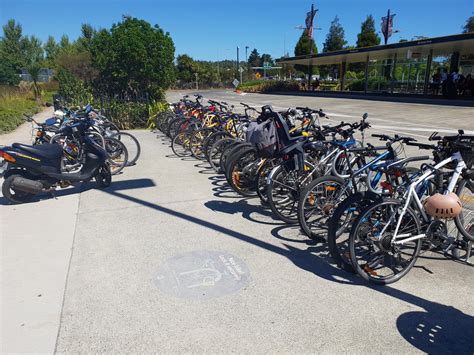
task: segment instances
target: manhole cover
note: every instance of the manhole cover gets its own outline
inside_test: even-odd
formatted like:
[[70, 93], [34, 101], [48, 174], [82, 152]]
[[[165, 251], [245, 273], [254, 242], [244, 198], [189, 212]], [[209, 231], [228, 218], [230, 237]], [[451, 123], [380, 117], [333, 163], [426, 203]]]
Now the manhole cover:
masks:
[[204, 299], [218, 297], [234, 293], [248, 284], [249, 272], [247, 265], [241, 259], [227, 252], [213, 251], [194, 251], [172, 257], [161, 266], [154, 279], [155, 285], [162, 291], [170, 295], [181, 298]]

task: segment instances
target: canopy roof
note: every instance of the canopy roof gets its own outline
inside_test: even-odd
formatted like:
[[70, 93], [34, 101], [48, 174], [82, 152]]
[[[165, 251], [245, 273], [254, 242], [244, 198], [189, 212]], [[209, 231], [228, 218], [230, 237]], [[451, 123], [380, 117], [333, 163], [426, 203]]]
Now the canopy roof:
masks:
[[396, 52], [398, 58], [406, 58], [410, 51], [415, 55], [427, 56], [433, 50], [433, 56], [437, 56], [449, 54], [455, 52], [459, 52], [462, 54], [474, 54], [474, 33], [468, 33], [454, 35], [403, 42], [391, 44], [328, 52], [312, 55], [308, 55], [286, 58], [282, 58], [276, 61], [280, 64], [325, 65], [339, 64], [344, 62], [348, 63], [361, 62], [366, 62], [368, 55], [370, 59], [382, 59], [393, 58]]

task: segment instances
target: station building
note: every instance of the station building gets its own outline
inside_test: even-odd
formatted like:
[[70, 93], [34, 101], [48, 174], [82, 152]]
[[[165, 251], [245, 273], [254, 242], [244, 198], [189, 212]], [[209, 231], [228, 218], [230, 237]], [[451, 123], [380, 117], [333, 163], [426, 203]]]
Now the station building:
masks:
[[[441, 95], [442, 91], [438, 82], [438, 76], [444, 72], [448, 74], [455, 72], [468, 79], [474, 75], [474, 33], [466, 33], [434, 38], [428, 38], [391, 44], [352, 49], [279, 59], [277, 64], [297, 64], [311, 66], [333, 66], [338, 85], [336, 89], [342, 91], [350, 91], [368, 93], [426, 95]], [[467, 91], [466, 95], [473, 97], [472, 89]], [[474, 84], [473, 78], [470, 85]]]

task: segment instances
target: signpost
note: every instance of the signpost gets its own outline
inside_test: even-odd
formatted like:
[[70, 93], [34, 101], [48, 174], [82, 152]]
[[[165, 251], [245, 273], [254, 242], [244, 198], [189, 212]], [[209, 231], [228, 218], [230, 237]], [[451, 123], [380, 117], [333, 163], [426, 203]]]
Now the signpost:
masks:
[[244, 71], [245, 70], [241, 67], [240, 66], [238, 70], [240, 74], [240, 82], [243, 82], [242, 78], [242, 74]]
[[265, 61], [263, 64], [264, 74], [264, 78], [266, 78], [266, 72], [267, 70], [271, 69], [271, 65], [270, 63]]

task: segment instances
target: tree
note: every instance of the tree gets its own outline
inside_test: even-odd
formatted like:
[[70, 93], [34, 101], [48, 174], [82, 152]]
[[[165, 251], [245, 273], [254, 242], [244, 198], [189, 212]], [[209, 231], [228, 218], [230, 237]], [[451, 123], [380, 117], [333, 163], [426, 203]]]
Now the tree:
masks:
[[[314, 39], [310, 39], [309, 36], [308, 30], [305, 29], [299, 39], [295, 47], [294, 52], [295, 56], [299, 56], [312, 54], [316, 54], [318, 53], [316, 45]], [[302, 65], [295, 65], [294, 68], [298, 71], [308, 73], [308, 66]], [[317, 67], [312, 67], [312, 74], [317, 74]]]
[[4, 60], [7, 64], [8, 62], [7, 67], [9, 67], [18, 73], [24, 65], [23, 49], [22, 38], [23, 40], [22, 32], [22, 28], [20, 24], [16, 23], [14, 19], [9, 19], [7, 24], [3, 26], [3, 35], [1, 39], [0, 46], [0, 54], [3, 63]]
[[0, 84], [13, 85], [17, 85], [20, 81], [20, 77], [12, 66], [11, 64], [6, 61], [2, 60], [1, 62], [0, 60]]
[[323, 52], [328, 52], [340, 50], [344, 48], [347, 43], [345, 39], [345, 35], [344, 30], [340, 24], [338, 16], [337, 15], [332, 22], [324, 44]]
[[81, 33], [82, 33], [81, 37], [78, 38], [75, 44], [77, 50], [82, 51], [91, 49], [90, 48], [90, 46], [93, 38], [96, 32], [96, 31], [91, 25], [87, 24], [82, 24], [81, 29]]
[[25, 67], [31, 76], [33, 83], [34, 94], [36, 101], [41, 101], [41, 96], [38, 84], [40, 71], [43, 65], [44, 55], [43, 47], [41, 42], [38, 38], [34, 36], [24, 37], [22, 40], [22, 45], [24, 53], [25, 63]]
[[265, 53], [263, 54], [262, 55], [260, 61], [262, 64], [262, 66], [264, 62], [268, 62], [272, 66], [274, 61], [273, 60], [270, 54]]
[[174, 56], [174, 44], [169, 34], [164, 32], [158, 25], [152, 26], [146, 21], [130, 17], [119, 23], [114, 24], [110, 30], [102, 30], [96, 33], [91, 42], [90, 49], [92, 56], [92, 63], [100, 72], [96, 81], [98, 87], [110, 93], [125, 94], [143, 94], [147, 93], [153, 98], [163, 98], [164, 91], [172, 85], [175, 79]]
[[93, 80], [97, 78], [98, 72], [92, 64], [91, 53], [85, 50], [74, 52], [64, 52], [59, 54], [56, 59], [56, 63], [58, 68], [64, 69], [68, 72], [73, 75], [77, 78], [85, 82], [90, 84]]
[[22, 49], [24, 61], [24, 65], [26, 66], [43, 61], [44, 59], [44, 52], [43, 47], [41, 42], [38, 38], [34, 36], [24, 37], [22, 40]]
[[33, 82], [33, 86], [35, 98], [36, 101], [41, 101], [41, 94], [38, 85], [39, 76], [41, 68], [41, 63], [39, 62], [31, 62], [33, 63], [29, 63], [26, 67], [28, 71], [28, 72], [31, 76]]
[[195, 73], [198, 73], [198, 64], [188, 55], [184, 54], [182, 55], [178, 55], [176, 61], [177, 78], [180, 82], [185, 83], [189, 83], [195, 81]]
[[249, 67], [257, 67], [262, 66], [262, 63], [260, 55], [258, 51], [254, 48], [251, 52], [248, 58], [248, 61]]
[[66, 35], [62, 35], [62, 36], [59, 43], [61, 52], [70, 51], [71, 51], [72, 47], [71, 42], [70, 44], [69, 37]]
[[370, 14], [366, 19], [361, 25], [361, 32], [357, 36], [357, 48], [372, 46], [379, 45], [381, 41], [380, 37], [378, 36], [376, 32], [374, 18]]
[[463, 33], [467, 33], [474, 32], [474, 16], [470, 16], [466, 21], [466, 23], [463, 27]]
[[60, 49], [59, 45], [55, 41], [54, 37], [50, 36], [49, 36], [43, 48], [44, 48], [46, 59], [51, 63], [54, 61], [58, 54]]

